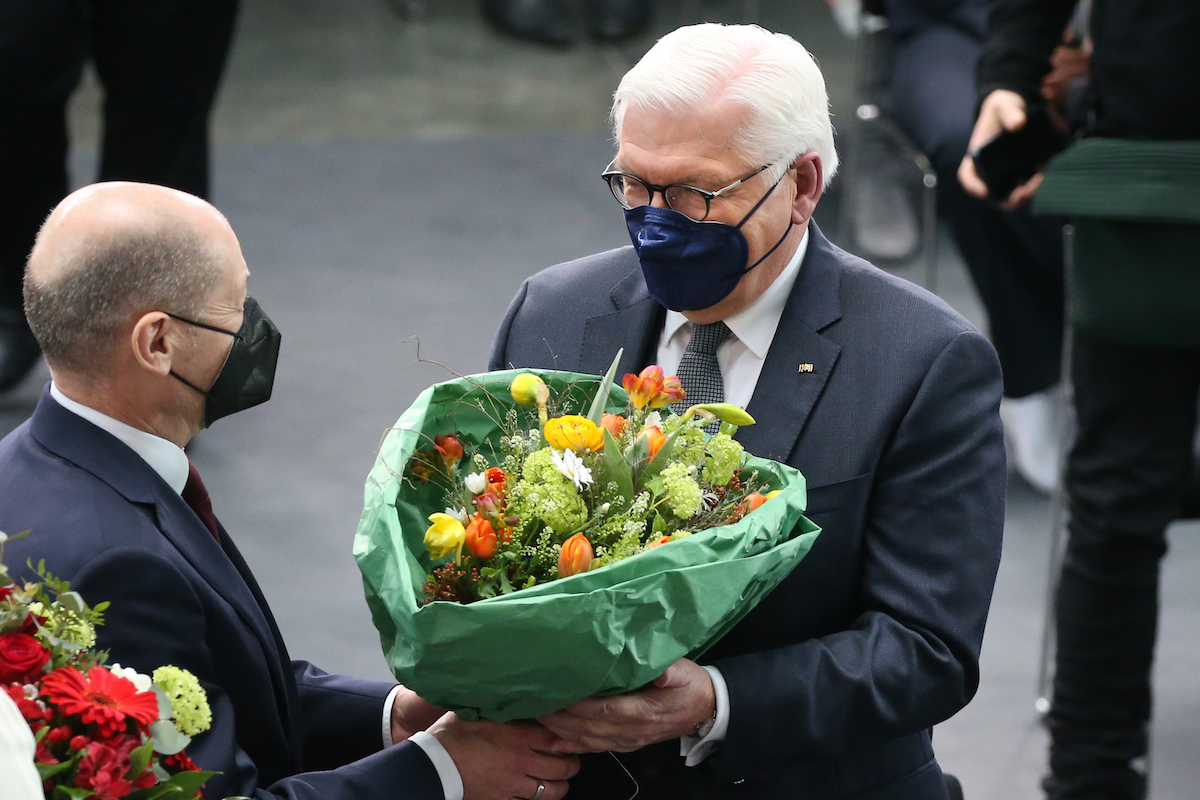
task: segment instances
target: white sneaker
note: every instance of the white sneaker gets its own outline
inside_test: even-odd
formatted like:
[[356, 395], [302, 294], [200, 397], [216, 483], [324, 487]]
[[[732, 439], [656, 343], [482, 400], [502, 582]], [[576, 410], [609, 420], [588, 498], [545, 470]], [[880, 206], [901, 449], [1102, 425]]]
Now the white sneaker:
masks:
[[1000, 407], [1010, 465], [1032, 488], [1049, 496], [1058, 484], [1061, 464], [1059, 451], [1060, 427], [1063, 422], [1062, 404], [1058, 385], [1022, 398], [1003, 398]]

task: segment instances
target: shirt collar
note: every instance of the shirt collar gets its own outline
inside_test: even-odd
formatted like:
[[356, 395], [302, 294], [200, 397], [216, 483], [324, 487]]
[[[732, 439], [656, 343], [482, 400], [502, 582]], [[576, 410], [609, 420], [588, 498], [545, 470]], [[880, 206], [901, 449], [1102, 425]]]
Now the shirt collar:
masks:
[[127, 445], [153, 469], [176, 493], [181, 493], [188, 479], [190, 464], [186, 452], [172, 442], [129, 425], [71, 399], [63, 394], [55, 384], [51, 381], [50, 393], [54, 400], [65, 409], [88, 421], [109, 433]]
[[[756, 300], [744, 309], [723, 320], [734, 335], [758, 358], [764, 359], [768, 350], [788, 299], [795, 284], [809, 241], [809, 231], [807, 227], [796, 252], [780, 274]], [[667, 310], [661, 341], [668, 341], [690, 322], [682, 312]]]

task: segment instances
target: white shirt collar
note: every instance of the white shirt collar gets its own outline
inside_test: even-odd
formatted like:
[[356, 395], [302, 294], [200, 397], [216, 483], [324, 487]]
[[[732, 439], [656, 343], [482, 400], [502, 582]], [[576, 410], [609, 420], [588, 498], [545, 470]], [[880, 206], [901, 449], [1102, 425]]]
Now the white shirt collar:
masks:
[[111, 434], [131, 448], [139, 456], [177, 493], [181, 493], [187, 481], [190, 467], [189, 459], [184, 451], [172, 442], [129, 425], [69, 398], [52, 382], [50, 388], [51, 397], [65, 409], [79, 416]]
[[[780, 274], [763, 293], [747, 307], [723, 320], [737, 338], [759, 359], [765, 358], [788, 298], [793, 288], [809, 243], [809, 231], [807, 227], [796, 252]], [[667, 342], [685, 325], [691, 324], [682, 312], [667, 310], [661, 341]]]

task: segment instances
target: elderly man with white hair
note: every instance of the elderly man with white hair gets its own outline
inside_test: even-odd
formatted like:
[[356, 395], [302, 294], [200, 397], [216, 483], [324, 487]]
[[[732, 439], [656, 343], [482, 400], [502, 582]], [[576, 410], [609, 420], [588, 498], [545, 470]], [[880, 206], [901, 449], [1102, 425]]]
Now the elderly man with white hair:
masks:
[[524, 281], [492, 345], [491, 367], [553, 367], [599, 374], [623, 347], [623, 373], [655, 363], [680, 376], [691, 402], [724, 400], [747, 408], [758, 424], [739, 429], [738, 438], [750, 452], [794, 465], [807, 477], [809, 516], [823, 529], [808, 557], [758, 607], [697, 661], [682, 659], [650, 685], [628, 695], [583, 700], [540, 721], [565, 740], [562, 750], [613, 754], [586, 758], [570, 797], [657, 798], [752, 798], [910, 800], [945, 798], [949, 791], [931, 748], [931, 727], [962, 709], [977, 689], [980, 646], [1000, 554], [1006, 464], [1000, 421], [1001, 374], [994, 350], [981, 334], [939, 299], [838, 249], [823, 236], [811, 216], [837, 165], [823, 79], [809, 54], [792, 38], [751, 26], [698, 25], [667, 34], [624, 77], [615, 95], [612, 117], [618, 153], [603, 174], [624, 214], [632, 245], [550, 268]]

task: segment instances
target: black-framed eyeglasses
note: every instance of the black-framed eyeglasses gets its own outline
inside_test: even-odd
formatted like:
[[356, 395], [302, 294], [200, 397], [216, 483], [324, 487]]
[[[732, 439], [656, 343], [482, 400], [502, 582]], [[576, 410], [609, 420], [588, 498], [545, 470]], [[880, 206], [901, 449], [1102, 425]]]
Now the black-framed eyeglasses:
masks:
[[636, 176], [616, 170], [607, 170], [600, 175], [608, 184], [615, 199], [627, 210], [651, 204], [655, 192], [663, 195], [666, 205], [673, 210], [683, 214], [694, 221], [704, 221], [711, 211], [711, 201], [763, 172], [776, 162], [771, 162], [757, 169], [753, 172], [716, 191], [709, 191], [686, 184], [671, 184], [663, 186], [651, 184]]

